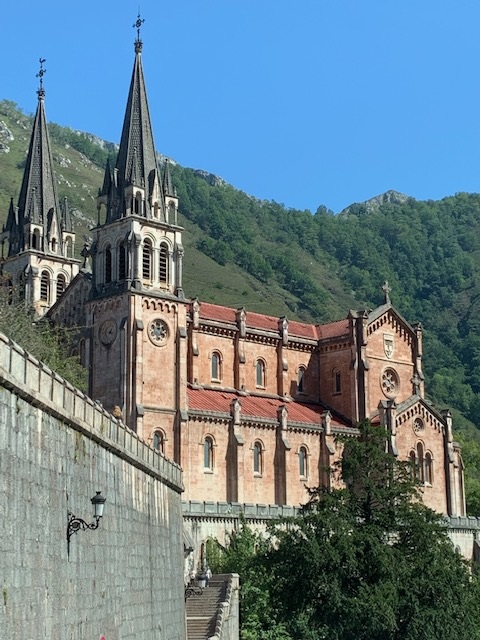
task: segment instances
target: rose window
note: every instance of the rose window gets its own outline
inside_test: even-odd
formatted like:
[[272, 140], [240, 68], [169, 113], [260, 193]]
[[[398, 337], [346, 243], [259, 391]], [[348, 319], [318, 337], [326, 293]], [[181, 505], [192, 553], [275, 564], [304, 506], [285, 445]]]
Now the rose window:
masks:
[[393, 396], [397, 394], [399, 386], [399, 379], [397, 373], [392, 369], [387, 369], [382, 373], [381, 383], [382, 389], [385, 394], [389, 396]]
[[150, 323], [148, 330], [148, 334], [150, 339], [154, 344], [158, 345], [162, 345], [167, 341], [168, 335], [168, 328], [166, 324], [160, 319], [156, 319]]
[[422, 419], [418, 418], [416, 418], [413, 424], [413, 426], [414, 432], [418, 434], [423, 432], [425, 427], [423, 422]]

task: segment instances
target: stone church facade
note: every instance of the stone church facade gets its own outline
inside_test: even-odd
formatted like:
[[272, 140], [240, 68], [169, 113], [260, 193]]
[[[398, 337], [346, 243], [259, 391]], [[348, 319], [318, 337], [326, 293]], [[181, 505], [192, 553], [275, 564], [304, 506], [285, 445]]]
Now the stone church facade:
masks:
[[182, 229], [177, 222], [179, 202], [172, 183], [168, 161], [160, 168], [154, 144], [142, 66], [142, 40], [135, 40], [135, 58], [116, 167], [107, 166], [97, 201], [98, 221], [88, 253], [91, 270], [81, 269], [72, 252], [74, 235], [66, 204], [59, 207], [45, 121], [42, 86], [18, 208], [11, 205], [3, 236], [9, 255], [2, 261], [2, 274], [16, 282], [25, 282], [25, 295], [40, 315], [46, 311], [54, 324], [83, 326], [79, 344], [82, 358], [90, 373], [89, 394], [154, 447], [183, 467], [184, 500], [273, 505], [299, 505], [307, 499], [306, 487], [334, 482], [328, 469], [343, 455], [338, 436], [356, 437], [358, 422], [366, 418], [388, 429], [390, 450], [402, 460], [410, 460], [422, 484], [425, 503], [442, 514], [465, 516], [462, 453], [453, 439], [451, 413], [438, 411], [425, 400], [421, 326], [408, 323], [391, 304], [388, 286], [384, 285], [384, 304], [372, 311], [350, 311], [343, 320], [322, 325], [310, 324], [184, 298]]

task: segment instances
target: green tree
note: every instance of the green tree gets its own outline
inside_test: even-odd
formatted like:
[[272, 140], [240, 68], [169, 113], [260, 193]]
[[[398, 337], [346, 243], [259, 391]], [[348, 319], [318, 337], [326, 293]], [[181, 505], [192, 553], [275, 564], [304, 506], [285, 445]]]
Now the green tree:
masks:
[[64, 378], [79, 389], [86, 391], [87, 385], [87, 371], [80, 363], [78, 356], [71, 355], [75, 339], [78, 335], [78, 329], [53, 328], [46, 320], [36, 320], [31, 309], [27, 309], [24, 301], [17, 299], [16, 293], [8, 284], [8, 280], [3, 279], [0, 283], [0, 331]]
[[[251, 557], [246, 566], [245, 582], [252, 580], [264, 596], [263, 609], [267, 624], [273, 622], [294, 640], [351, 640], [435, 640], [480, 638], [479, 584], [476, 575], [471, 574], [466, 563], [454, 550], [441, 516], [424, 506], [420, 499], [419, 489], [412, 480], [410, 466], [386, 452], [387, 433], [365, 421], [360, 427], [360, 438], [346, 442], [343, 461], [335, 471], [344, 482], [344, 488], [332, 489], [318, 488], [311, 490], [310, 498], [299, 516], [277, 522], [272, 526], [268, 545]], [[269, 629], [257, 615], [256, 621], [262, 633]], [[247, 608], [244, 612], [245, 625], [250, 623], [250, 613]]]

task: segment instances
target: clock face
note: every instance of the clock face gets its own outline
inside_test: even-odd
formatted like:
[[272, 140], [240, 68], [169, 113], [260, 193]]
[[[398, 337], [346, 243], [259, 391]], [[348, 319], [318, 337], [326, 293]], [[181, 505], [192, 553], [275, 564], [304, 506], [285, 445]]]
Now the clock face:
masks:
[[112, 344], [115, 339], [117, 332], [117, 327], [116, 322], [112, 319], [106, 319], [100, 327], [99, 332], [99, 336], [101, 341], [104, 345], [108, 345]]
[[168, 327], [165, 322], [159, 319], [151, 321], [148, 327], [148, 335], [153, 344], [160, 346], [166, 343], [168, 336], [169, 332]]

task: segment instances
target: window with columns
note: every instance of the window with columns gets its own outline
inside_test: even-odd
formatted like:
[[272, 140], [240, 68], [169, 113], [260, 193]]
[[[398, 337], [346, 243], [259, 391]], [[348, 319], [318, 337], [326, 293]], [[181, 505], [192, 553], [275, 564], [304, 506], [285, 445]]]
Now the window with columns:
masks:
[[56, 290], [56, 299], [58, 300], [62, 295], [66, 288], [66, 279], [65, 275], [60, 273], [57, 277]]
[[150, 280], [152, 279], [152, 265], [153, 249], [151, 240], [148, 238], [146, 238], [143, 243], [142, 262], [142, 273], [143, 279]]
[[111, 247], [112, 246], [108, 245], [105, 249], [105, 283], [110, 283], [112, 280], [112, 252]]
[[165, 242], [160, 244], [159, 263], [159, 277], [160, 283], [164, 284], [168, 284], [168, 280], [169, 272], [168, 267], [169, 255], [168, 246]]
[[50, 275], [48, 271], [42, 271], [41, 275], [40, 288], [40, 299], [43, 301], [49, 302], [50, 296]]
[[118, 268], [119, 272], [118, 276], [119, 280], [125, 280], [127, 276], [127, 247], [125, 241], [122, 241], [118, 248]]

